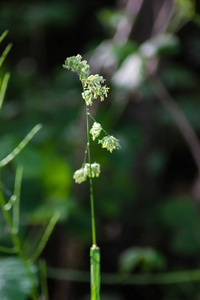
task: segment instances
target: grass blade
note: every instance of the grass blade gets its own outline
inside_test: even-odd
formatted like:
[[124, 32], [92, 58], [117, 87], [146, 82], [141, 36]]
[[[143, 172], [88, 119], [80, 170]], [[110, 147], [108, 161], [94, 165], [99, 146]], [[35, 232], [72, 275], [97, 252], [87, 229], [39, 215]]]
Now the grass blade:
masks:
[[11, 248], [3, 246], [0, 245], [0, 252], [6, 253], [9, 254], [14, 254], [18, 252], [18, 251], [15, 247]]
[[19, 166], [17, 169], [16, 173], [14, 189], [14, 194], [16, 198], [16, 199], [13, 206], [13, 229], [15, 233], [17, 233], [19, 228], [19, 220], [20, 208], [19, 210], [20, 204], [20, 200], [21, 184], [22, 180], [23, 168], [22, 166]]
[[8, 71], [4, 76], [2, 82], [0, 93], [0, 109], [1, 109], [5, 95], [7, 88], [8, 82], [10, 77], [10, 73]]
[[12, 46], [12, 43], [9, 43], [4, 50], [0, 58], [0, 67], [1, 67], [9, 52]]
[[34, 263], [38, 258], [42, 252], [45, 247], [48, 240], [58, 220], [60, 216], [61, 215], [57, 212], [56, 211], [50, 220], [48, 224], [44, 233], [36, 249], [32, 255], [29, 260], [32, 263]]
[[42, 127], [42, 125], [41, 124], [37, 124], [27, 135], [13, 151], [7, 156], [2, 160], [0, 162], [0, 167], [2, 167], [6, 165], [15, 158], [28, 143], [34, 136]]
[[0, 39], [0, 43], [1, 43], [8, 33], [8, 30], [6, 30], [1, 34]]

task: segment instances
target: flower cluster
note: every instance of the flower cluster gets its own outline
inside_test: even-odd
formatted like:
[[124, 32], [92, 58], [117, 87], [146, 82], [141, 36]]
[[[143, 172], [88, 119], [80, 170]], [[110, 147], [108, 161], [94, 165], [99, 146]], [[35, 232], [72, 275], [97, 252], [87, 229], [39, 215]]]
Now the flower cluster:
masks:
[[95, 138], [99, 136], [101, 132], [102, 128], [101, 124], [96, 122], [94, 122], [92, 128], [90, 130], [91, 136], [92, 134], [92, 139], [95, 140]]
[[[92, 127], [88, 133], [88, 136], [91, 134], [93, 141], [99, 136], [102, 130], [106, 134], [103, 138], [98, 140], [98, 143], [101, 144], [102, 148], [105, 148], [112, 153], [113, 149], [120, 149], [119, 140], [112, 136], [108, 135], [106, 131], [102, 128], [101, 124], [96, 122], [94, 118], [90, 115], [89, 110], [89, 106], [93, 105], [93, 100], [99, 97], [102, 102], [107, 97], [109, 89], [105, 84], [104, 86], [105, 79], [98, 74], [94, 75], [90, 75], [90, 67], [86, 60], [82, 60], [82, 56], [78, 54], [77, 56], [68, 57], [65, 62], [63, 67], [77, 73], [82, 84], [83, 89], [82, 96], [86, 103], [86, 107], [87, 119], [89, 114], [91, 118], [92, 118], [94, 122]], [[88, 177], [98, 177], [100, 173], [100, 165], [97, 163], [90, 164], [88, 163], [84, 163], [81, 168], [74, 173], [73, 177], [76, 183], [81, 183], [87, 180]], [[86, 162], [86, 156], [88, 152], [89, 148], [89, 140], [87, 146], [85, 153], [85, 157], [84, 161]]]
[[112, 153], [113, 150], [116, 149], [120, 149], [120, 147], [119, 140], [112, 136], [108, 135], [109, 136], [106, 136], [101, 140], [98, 141], [98, 143], [102, 144], [102, 148], [105, 148]]
[[82, 96], [88, 106], [92, 105], [93, 99], [97, 99], [99, 96], [101, 101], [103, 101], [106, 96], [107, 98], [107, 96], [109, 89], [108, 87], [102, 85], [105, 81], [102, 76], [97, 75], [99, 74], [94, 75], [90, 75], [90, 68], [86, 60], [82, 60], [82, 56], [78, 54], [77, 56], [74, 56], [67, 58], [63, 67], [72, 71], [78, 73], [78, 74], [83, 86], [83, 91]]
[[[75, 171], [74, 176], [73, 174], [73, 179], [75, 179], [75, 182], [80, 184], [81, 183], [87, 180], [87, 178], [88, 176], [89, 178], [91, 173], [91, 177], [99, 177], [100, 171], [100, 164], [99, 164], [95, 162], [96, 163], [94, 163], [90, 165], [89, 163], [85, 163], [79, 170]], [[90, 168], [91, 166], [91, 170]]]
[[93, 99], [97, 99], [99, 95], [101, 101], [103, 101], [106, 96], [107, 98], [107, 96], [109, 89], [108, 87], [102, 85], [105, 81], [101, 75], [100, 77], [97, 73], [96, 75], [90, 75], [87, 79], [84, 84], [84, 91], [82, 94], [83, 99], [85, 100], [87, 105], [92, 105], [92, 103]]
[[63, 67], [72, 71], [78, 73], [79, 77], [83, 84], [84, 84], [90, 73], [90, 69], [89, 65], [88, 65], [86, 60], [82, 60], [82, 56], [78, 54], [77, 56], [73, 56], [66, 59], [64, 64]]

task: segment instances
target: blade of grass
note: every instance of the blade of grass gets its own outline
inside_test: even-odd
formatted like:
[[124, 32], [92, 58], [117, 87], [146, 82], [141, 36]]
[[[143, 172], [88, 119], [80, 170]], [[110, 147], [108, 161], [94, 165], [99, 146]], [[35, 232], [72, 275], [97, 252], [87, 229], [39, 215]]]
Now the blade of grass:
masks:
[[0, 109], [1, 109], [5, 95], [7, 88], [8, 82], [10, 77], [10, 73], [8, 71], [4, 76], [2, 82], [0, 93]]
[[9, 43], [4, 50], [0, 58], [0, 67], [1, 67], [9, 52], [12, 46], [12, 43]]
[[34, 136], [42, 127], [42, 125], [41, 124], [37, 124], [27, 135], [19, 144], [11, 153], [2, 160], [0, 162], [0, 168], [6, 165], [15, 158], [28, 143]]
[[1, 34], [0, 39], [0, 43], [1, 43], [8, 33], [8, 30], [6, 30]]
[[11, 248], [3, 246], [0, 245], [0, 252], [3, 252], [8, 254], [12, 254], [17, 253], [17, 249], [15, 247]]
[[23, 171], [23, 167], [21, 166], [20, 165], [17, 169], [16, 173], [14, 189], [14, 194], [16, 198], [16, 199], [13, 206], [13, 229], [17, 234], [19, 227], [19, 220], [20, 208], [19, 210], [20, 204], [20, 198], [21, 186]]
[[56, 224], [60, 216], [61, 215], [57, 212], [56, 211], [50, 220], [48, 224], [44, 233], [36, 249], [32, 255], [29, 259], [30, 264], [31, 263], [34, 263], [38, 258], [42, 252]]

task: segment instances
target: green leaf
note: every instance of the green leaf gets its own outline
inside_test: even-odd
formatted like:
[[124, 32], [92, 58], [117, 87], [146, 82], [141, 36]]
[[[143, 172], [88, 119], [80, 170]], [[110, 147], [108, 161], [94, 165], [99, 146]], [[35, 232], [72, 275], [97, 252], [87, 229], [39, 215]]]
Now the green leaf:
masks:
[[1, 258], [0, 261], [0, 299], [5, 300], [9, 300], [13, 299], [18, 300], [25, 300], [30, 293], [31, 289], [31, 284], [29, 279], [27, 276], [26, 271], [20, 259], [19, 259], [15, 257], [11, 257], [7, 258]]

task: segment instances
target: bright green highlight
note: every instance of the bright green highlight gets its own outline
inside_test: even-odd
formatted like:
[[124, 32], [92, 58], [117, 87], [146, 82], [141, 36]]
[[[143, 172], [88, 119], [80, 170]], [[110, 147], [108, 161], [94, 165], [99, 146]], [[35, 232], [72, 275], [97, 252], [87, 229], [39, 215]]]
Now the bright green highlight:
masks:
[[95, 245], [93, 245], [90, 249], [90, 256], [91, 274], [91, 278], [90, 282], [91, 286], [91, 300], [100, 300], [100, 248]]

